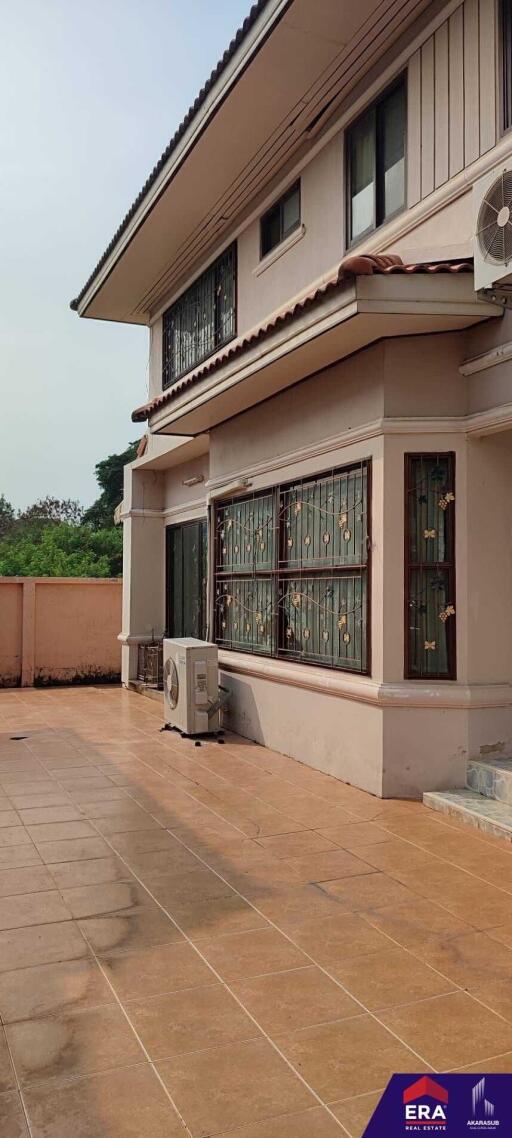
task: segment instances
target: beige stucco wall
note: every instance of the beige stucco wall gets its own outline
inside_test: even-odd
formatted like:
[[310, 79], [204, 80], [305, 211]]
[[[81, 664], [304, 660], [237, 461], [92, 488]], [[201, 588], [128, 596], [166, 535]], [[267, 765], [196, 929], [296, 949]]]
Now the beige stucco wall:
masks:
[[116, 579], [49, 578], [0, 578], [0, 686], [64, 683], [117, 679], [120, 675], [121, 653], [118, 637], [121, 621], [122, 581]]

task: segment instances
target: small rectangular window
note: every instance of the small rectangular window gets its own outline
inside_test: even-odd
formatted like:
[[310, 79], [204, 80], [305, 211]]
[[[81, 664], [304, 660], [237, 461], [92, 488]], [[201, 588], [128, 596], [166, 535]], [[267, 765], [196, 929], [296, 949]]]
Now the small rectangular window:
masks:
[[456, 679], [455, 647], [455, 457], [452, 453], [406, 454], [405, 578], [406, 606], [406, 679]]
[[509, 130], [512, 126], [512, 0], [502, 0], [501, 7], [501, 44], [502, 56], [501, 60], [502, 78], [502, 108], [503, 130]]
[[346, 144], [348, 175], [347, 197], [348, 203], [348, 229], [349, 243], [353, 243], [405, 207], [405, 141], [406, 119], [405, 84], [403, 78], [348, 129]]
[[300, 181], [298, 181], [288, 192], [265, 213], [261, 220], [261, 257], [265, 256], [291, 234], [300, 224]]

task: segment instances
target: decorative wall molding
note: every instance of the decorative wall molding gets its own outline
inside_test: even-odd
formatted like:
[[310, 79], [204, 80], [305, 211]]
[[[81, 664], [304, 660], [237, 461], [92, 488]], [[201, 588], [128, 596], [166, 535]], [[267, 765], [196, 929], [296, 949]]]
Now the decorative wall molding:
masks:
[[335, 697], [372, 705], [380, 709], [388, 707], [426, 709], [469, 710], [512, 706], [512, 684], [467, 684], [449, 681], [436, 684], [428, 681], [384, 683], [369, 678], [286, 661], [257, 657], [242, 653], [219, 650], [219, 667], [228, 674], [250, 677]]
[[470, 358], [462, 363], [459, 368], [459, 372], [465, 376], [469, 376], [498, 365], [512, 359], [512, 342], [509, 341], [493, 348], [475, 357]]

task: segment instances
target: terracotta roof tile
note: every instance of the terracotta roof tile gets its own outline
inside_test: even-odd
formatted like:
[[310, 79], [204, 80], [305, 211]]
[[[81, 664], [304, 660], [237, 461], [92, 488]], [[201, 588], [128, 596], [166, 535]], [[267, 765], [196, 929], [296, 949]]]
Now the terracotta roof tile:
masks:
[[328, 294], [345, 285], [350, 278], [367, 275], [461, 273], [473, 273], [473, 263], [468, 261], [404, 264], [397, 254], [378, 255], [354, 255], [344, 260], [333, 278], [289, 307], [284, 309], [246, 335], [231, 341], [227, 347], [216, 353], [196, 369], [190, 372], [150, 401], [134, 410], [132, 417], [132, 422], [144, 422], [153, 413], [176, 398], [182, 391], [225, 364], [229, 360], [239, 355], [282, 325], [292, 320], [305, 310], [319, 302]]

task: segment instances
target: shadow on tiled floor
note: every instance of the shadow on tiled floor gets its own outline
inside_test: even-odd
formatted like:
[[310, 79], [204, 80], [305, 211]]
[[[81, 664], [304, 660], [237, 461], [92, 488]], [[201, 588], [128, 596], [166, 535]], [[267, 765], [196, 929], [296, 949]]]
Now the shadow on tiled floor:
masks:
[[359, 1138], [392, 1072], [454, 1069], [512, 1071], [512, 853], [506, 844], [468, 831], [413, 802], [383, 802], [279, 754], [233, 736], [199, 748], [173, 734], [160, 734], [160, 705], [116, 688], [0, 692], [0, 1132], [3, 1138], [27, 1138], [29, 1121], [33, 1138], [164, 1138], [232, 1135], [236, 1138]]

